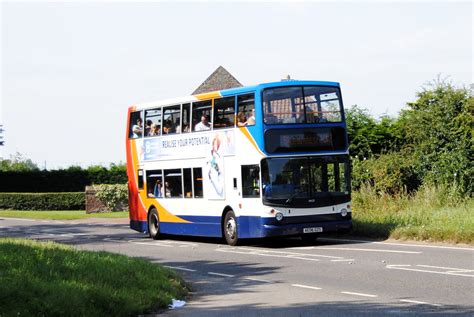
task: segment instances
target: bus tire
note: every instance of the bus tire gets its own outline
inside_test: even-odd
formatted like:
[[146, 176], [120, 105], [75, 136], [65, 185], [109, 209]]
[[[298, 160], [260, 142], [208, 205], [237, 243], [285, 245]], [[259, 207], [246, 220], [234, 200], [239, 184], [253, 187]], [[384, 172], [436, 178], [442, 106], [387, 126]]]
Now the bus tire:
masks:
[[159, 216], [157, 211], [156, 208], [151, 208], [148, 214], [148, 230], [149, 236], [155, 240], [159, 239], [160, 231], [160, 225]]
[[237, 223], [235, 215], [233, 211], [228, 211], [225, 215], [223, 226], [223, 233], [226, 241], [228, 245], [232, 246], [236, 246], [238, 244], [237, 227]]

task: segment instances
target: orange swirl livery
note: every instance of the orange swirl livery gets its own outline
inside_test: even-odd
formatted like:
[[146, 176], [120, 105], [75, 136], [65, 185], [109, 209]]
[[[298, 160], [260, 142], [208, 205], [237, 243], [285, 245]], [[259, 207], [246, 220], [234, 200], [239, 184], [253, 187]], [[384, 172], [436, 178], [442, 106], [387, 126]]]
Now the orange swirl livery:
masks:
[[127, 169], [129, 193], [130, 227], [155, 239], [162, 234], [222, 237], [231, 245], [236, 245], [241, 239], [296, 235], [306, 239], [314, 239], [321, 232], [346, 231], [352, 228], [349, 159], [347, 133], [340, 87], [336, 82], [287, 80], [205, 93], [186, 97], [135, 105], [128, 109], [126, 132]]

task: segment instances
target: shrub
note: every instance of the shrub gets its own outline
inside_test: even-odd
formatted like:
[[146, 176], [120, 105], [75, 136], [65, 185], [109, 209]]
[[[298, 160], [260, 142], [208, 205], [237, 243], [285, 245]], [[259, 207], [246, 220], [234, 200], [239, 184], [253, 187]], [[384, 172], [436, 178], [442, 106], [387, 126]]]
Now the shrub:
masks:
[[127, 210], [128, 196], [128, 188], [127, 184], [103, 184], [99, 185], [94, 185], [93, 187], [96, 191], [96, 196], [101, 202], [105, 204], [108, 210], [113, 211], [123, 211]]
[[127, 182], [126, 168], [122, 165], [118, 166], [114, 165], [108, 169], [104, 167], [92, 166], [87, 169], [83, 169], [79, 167], [71, 167], [66, 170], [41, 170], [13, 171], [0, 171], [0, 192], [56, 192], [75, 192], [84, 191], [85, 187], [92, 184], [115, 184]]
[[0, 209], [29, 210], [85, 210], [85, 194], [81, 192], [74, 192], [72, 193], [0, 193]]
[[418, 189], [421, 183], [416, 172], [416, 163], [413, 156], [401, 152], [385, 154], [378, 157], [360, 161], [354, 158], [352, 164], [353, 189], [357, 190], [364, 186], [371, 186], [376, 192], [394, 195], [400, 194], [406, 191], [412, 192]]

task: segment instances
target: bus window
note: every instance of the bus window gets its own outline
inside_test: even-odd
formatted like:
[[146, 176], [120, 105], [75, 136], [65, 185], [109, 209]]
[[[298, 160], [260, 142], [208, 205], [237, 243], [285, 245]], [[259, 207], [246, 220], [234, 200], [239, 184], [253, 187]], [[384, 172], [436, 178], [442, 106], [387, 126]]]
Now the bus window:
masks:
[[164, 180], [165, 178], [164, 186], [165, 184], [164, 189], [165, 197], [168, 198], [183, 197], [182, 192], [182, 186], [181, 169], [171, 169], [169, 170], [164, 170]]
[[212, 102], [210, 99], [209, 101], [195, 102], [192, 106], [192, 123], [193, 131], [202, 131], [211, 130], [212, 126], [211, 117]]
[[181, 128], [180, 118], [181, 114], [181, 106], [179, 105], [174, 105], [176, 106], [164, 107], [163, 110], [163, 130], [162, 134], [170, 134], [179, 133]]
[[143, 136], [143, 120], [141, 116], [142, 115], [141, 111], [137, 112], [131, 112], [130, 117], [129, 138], [139, 138]]
[[145, 119], [146, 123], [145, 128], [145, 136], [148, 137], [153, 136], [157, 136], [161, 134], [162, 122], [162, 117], [161, 108], [154, 108], [156, 109], [145, 110]]
[[237, 100], [237, 104], [238, 114], [242, 113], [245, 115], [247, 124], [245, 125], [255, 125], [255, 101], [254, 94], [246, 94], [248, 95], [244, 95], [238, 96]]
[[214, 99], [214, 110], [213, 125], [214, 129], [233, 127], [234, 126], [235, 110], [235, 97], [227, 97], [229, 98]]
[[192, 198], [193, 196], [192, 185], [192, 181], [191, 168], [184, 168], [183, 171], [183, 175], [184, 193], [184, 197], [187, 198]]
[[259, 169], [259, 165], [241, 165], [242, 181], [242, 198], [251, 198], [260, 197], [260, 188]]
[[203, 194], [202, 169], [200, 168], [193, 168], [193, 176], [194, 194], [194, 198], [203, 198]]
[[334, 87], [328, 87], [308, 86], [304, 88], [305, 101], [307, 116], [309, 111], [311, 111], [314, 119], [312, 122], [341, 122], [341, 106], [340, 101], [339, 92], [338, 88]]
[[181, 118], [182, 120], [181, 133], [185, 133], [190, 132], [191, 112], [190, 105], [189, 103], [187, 104], [183, 104], [182, 107], [182, 111]]
[[149, 197], [161, 198], [164, 196], [164, 192], [162, 176], [162, 171], [160, 170], [151, 170], [146, 172], [147, 195]]
[[265, 123], [270, 124], [280, 124], [299, 123], [304, 122], [304, 107], [302, 91], [302, 87], [281, 87], [273, 89], [265, 89], [263, 95], [263, 106], [265, 115], [264, 118]]
[[143, 175], [143, 170], [141, 169], [140, 168], [137, 172], [137, 177], [138, 189], [140, 189], [140, 190], [144, 188]]

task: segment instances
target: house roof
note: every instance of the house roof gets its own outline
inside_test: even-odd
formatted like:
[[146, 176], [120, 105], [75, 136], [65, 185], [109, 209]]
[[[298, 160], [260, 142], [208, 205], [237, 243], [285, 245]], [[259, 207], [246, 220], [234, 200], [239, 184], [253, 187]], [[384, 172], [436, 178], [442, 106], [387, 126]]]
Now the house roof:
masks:
[[191, 94], [194, 95], [214, 91], [232, 88], [243, 87], [243, 85], [232, 75], [223, 67], [219, 66], [195, 91]]

